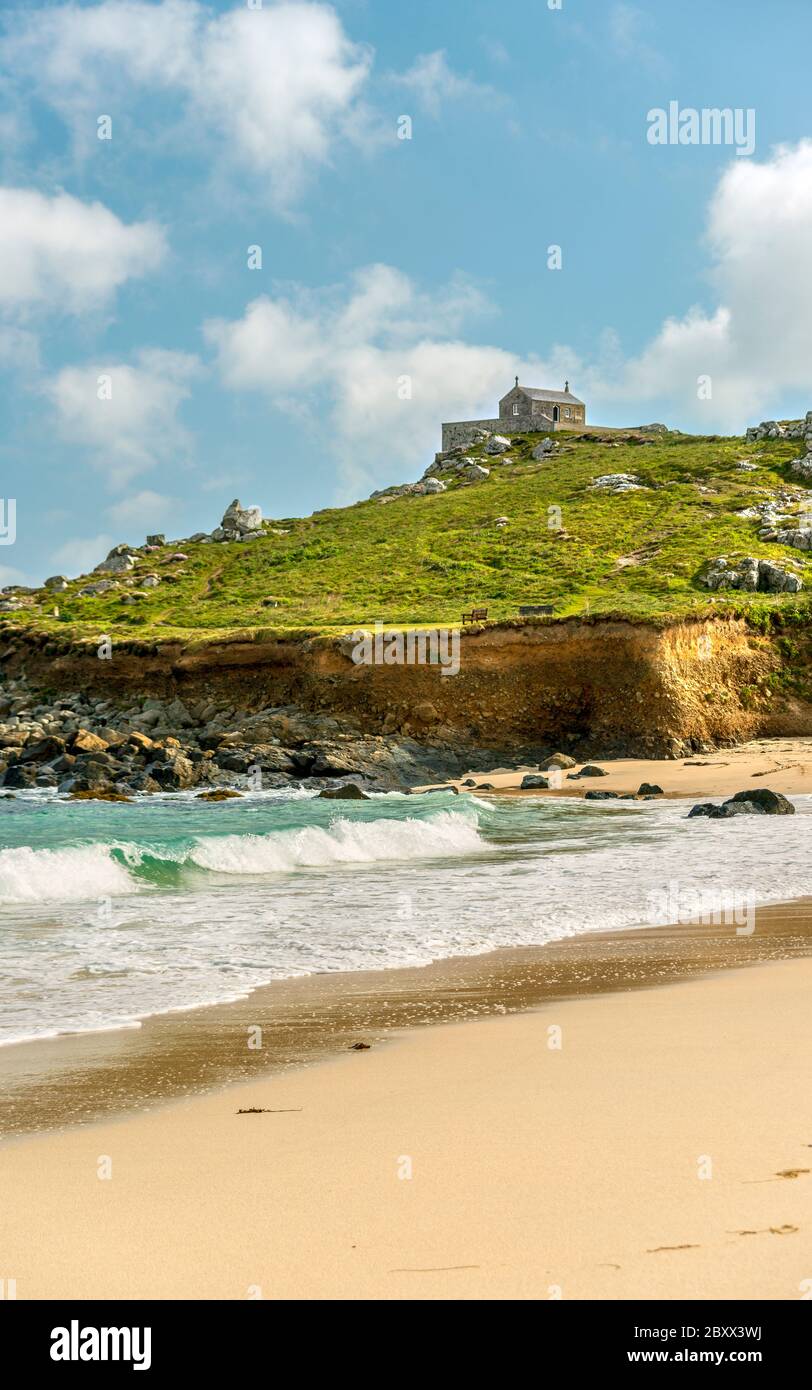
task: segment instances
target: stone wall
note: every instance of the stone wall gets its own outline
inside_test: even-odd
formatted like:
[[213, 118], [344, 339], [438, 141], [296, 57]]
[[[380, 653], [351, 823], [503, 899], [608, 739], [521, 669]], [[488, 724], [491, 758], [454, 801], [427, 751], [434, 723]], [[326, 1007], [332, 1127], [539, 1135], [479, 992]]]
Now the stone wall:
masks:
[[442, 423], [442, 451], [459, 446], [468, 447], [474, 442], [477, 430], [485, 430], [507, 436], [531, 432], [544, 433], [571, 426], [573, 422], [565, 421], [554, 424], [540, 416], [527, 413], [522, 415], [501, 419], [486, 419], [460, 422]]
[[493, 432], [501, 432], [501, 423], [497, 418], [446, 423], [442, 424], [442, 451], [460, 446], [467, 447], [473, 442], [477, 430], [484, 429]]
[[580, 420], [575, 418], [567, 419], [561, 418], [557, 423], [552, 423], [541, 413], [525, 413], [518, 416], [508, 415], [503, 418], [474, 420], [455, 422], [444, 422], [442, 426], [442, 450], [445, 451], [459, 446], [468, 447], [474, 442], [477, 430], [486, 430], [508, 436], [531, 432], [542, 433], [574, 428], [581, 429], [598, 428], [583, 425], [583, 408], [570, 407], [574, 413], [577, 408], [581, 416]]

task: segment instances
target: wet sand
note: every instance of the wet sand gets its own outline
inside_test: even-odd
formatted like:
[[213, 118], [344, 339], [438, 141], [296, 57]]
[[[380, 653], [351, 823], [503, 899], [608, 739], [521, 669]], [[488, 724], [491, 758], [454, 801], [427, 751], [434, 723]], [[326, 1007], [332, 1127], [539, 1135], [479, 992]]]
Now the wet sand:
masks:
[[439, 961], [428, 967], [303, 977], [262, 987], [238, 1002], [148, 1018], [138, 1029], [63, 1037], [0, 1048], [0, 1134], [4, 1139], [144, 1111], [177, 1098], [198, 1095], [233, 1082], [291, 1071], [343, 1053], [359, 1041], [377, 1046], [406, 1029], [430, 1023], [445, 1023], [533, 1009], [553, 1001], [635, 990], [695, 978], [708, 972], [812, 954], [812, 900], [759, 909], [753, 935], [738, 935], [735, 924], [674, 926], [590, 934], [531, 948], [517, 948]]
[[[812, 1116], [809, 1097], [811, 960], [763, 963], [667, 985], [549, 1001], [533, 1012], [407, 1031], [389, 1045], [256, 1079], [120, 1121], [27, 1138], [0, 1147], [2, 1265], [21, 1299], [74, 1298], [424, 1300], [519, 1299], [802, 1299], [812, 1271]], [[632, 982], [643, 984], [643, 957], [638, 957]]]

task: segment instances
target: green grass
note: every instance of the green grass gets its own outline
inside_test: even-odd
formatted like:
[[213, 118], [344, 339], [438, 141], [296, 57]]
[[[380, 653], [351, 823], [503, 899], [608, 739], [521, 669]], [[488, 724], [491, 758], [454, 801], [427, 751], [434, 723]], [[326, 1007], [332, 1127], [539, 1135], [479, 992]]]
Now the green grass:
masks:
[[[745, 611], [756, 626], [769, 623], [776, 609], [788, 619], [807, 609], [807, 596], [711, 595], [699, 580], [707, 562], [718, 555], [805, 559], [799, 551], [757, 540], [758, 523], [735, 516], [735, 511], [766, 500], [784, 483], [803, 486], [789, 476], [787, 464], [799, 451], [794, 442], [669, 435], [645, 445], [571, 442], [561, 433], [562, 453], [552, 462], [533, 462], [531, 453], [540, 436], [531, 436], [512, 451], [514, 463], [491, 463], [490, 479], [473, 485], [450, 484], [446, 494], [356, 504], [307, 517], [271, 521], [262, 539], [246, 544], [188, 544], [186, 564], [169, 564], [171, 549], [141, 557], [133, 577], [153, 571], [178, 580], [163, 582], [135, 607], [121, 605], [128, 586], [100, 598], [78, 598], [85, 576], [60, 595], [38, 594], [31, 609], [2, 616], [6, 627], [50, 632], [70, 640], [93, 640], [101, 633], [142, 641], [196, 640], [242, 633], [333, 633], [380, 620], [393, 625], [457, 623], [464, 608], [487, 606], [491, 620], [513, 619], [520, 604], [554, 603], [557, 616], [614, 613], [645, 621], [704, 611]], [[587, 490], [592, 478], [609, 472], [635, 473], [651, 490], [614, 496]], [[560, 507], [567, 540], [548, 528], [549, 507]], [[736, 461], [747, 458], [759, 464], [755, 473], [737, 471]], [[493, 524], [499, 515], [510, 518], [503, 530]], [[262, 605], [269, 596], [280, 601], [276, 609]]]

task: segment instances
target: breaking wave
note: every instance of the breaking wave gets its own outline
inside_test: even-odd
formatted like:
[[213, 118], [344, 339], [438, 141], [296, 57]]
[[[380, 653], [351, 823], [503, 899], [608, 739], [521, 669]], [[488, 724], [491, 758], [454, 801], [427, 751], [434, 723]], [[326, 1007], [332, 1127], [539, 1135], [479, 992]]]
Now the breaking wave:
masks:
[[473, 817], [449, 810], [421, 820], [378, 819], [369, 821], [337, 819], [327, 828], [313, 826], [261, 834], [239, 834], [196, 837], [174, 846], [113, 842], [51, 850], [22, 847], [0, 851], [0, 904], [69, 901], [125, 895], [146, 887], [156, 888], [175, 885], [187, 869], [223, 875], [267, 875], [334, 865], [449, 858], [476, 853], [485, 847]]

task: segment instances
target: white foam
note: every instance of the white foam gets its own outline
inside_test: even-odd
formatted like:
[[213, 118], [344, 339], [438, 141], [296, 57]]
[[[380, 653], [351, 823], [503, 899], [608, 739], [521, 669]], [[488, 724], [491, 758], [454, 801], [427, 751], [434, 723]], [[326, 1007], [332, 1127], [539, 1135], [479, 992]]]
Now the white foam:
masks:
[[441, 812], [424, 821], [384, 819], [369, 821], [336, 819], [327, 830], [316, 826], [264, 834], [241, 834], [199, 837], [190, 848], [153, 847], [122, 841], [54, 850], [19, 847], [0, 851], [0, 904], [47, 902], [72, 902], [130, 894], [148, 885], [137, 881], [128, 870], [138, 868], [147, 857], [181, 865], [185, 863], [222, 874], [263, 875], [334, 864], [416, 860], [476, 853], [484, 847], [473, 819], [456, 812]]
[[366, 863], [389, 860], [417, 860], [475, 853], [484, 847], [475, 823], [458, 812], [441, 812], [424, 821], [384, 819], [371, 821], [336, 819], [328, 829], [315, 826], [263, 835], [239, 835], [200, 838], [188, 857], [199, 867], [222, 873], [239, 874], [264, 874], [285, 872], [300, 867], [317, 867], [345, 863]]
[[[772, 823], [755, 816], [730, 822], [687, 819], [687, 803], [594, 803], [509, 798], [477, 807], [462, 797], [450, 809], [394, 803], [387, 819], [381, 805], [300, 807], [294, 819], [283, 805], [235, 821], [232, 802], [220, 813], [123, 809], [114, 817], [120, 840], [50, 850], [25, 848], [0, 851], [0, 1040], [131, 1026], [133, 1019], [240, 997], [255, 986], [294, 975], [427, 964], [436, 957], [473, 954], [500, 947], [525, 946], [613, 927], [637, 928], [652, 920], [652, 902], [675, 887], [719, 894], [736, 903], [751, 895], [759, 902], [779, 901], [808, 893], [812, 797], [793, 798], [799, 814]], [[110, 911], [88, 912], [87, 899], [110, 897]], [[242, 823], [267, 833], [214, 834]], [[57, 804], [46, 812], [59, 830], [64, 812]], [[76, 835], [75, 807], [67, 832]]]
[[110, 857], [110, 845], [74, 847], [55, 850], [20, 847], [0, 851], [0, 903], [16, 903], [74, 901], [98, 897], [116, 896], [133, 891], [133, 883], [126, 869]]

